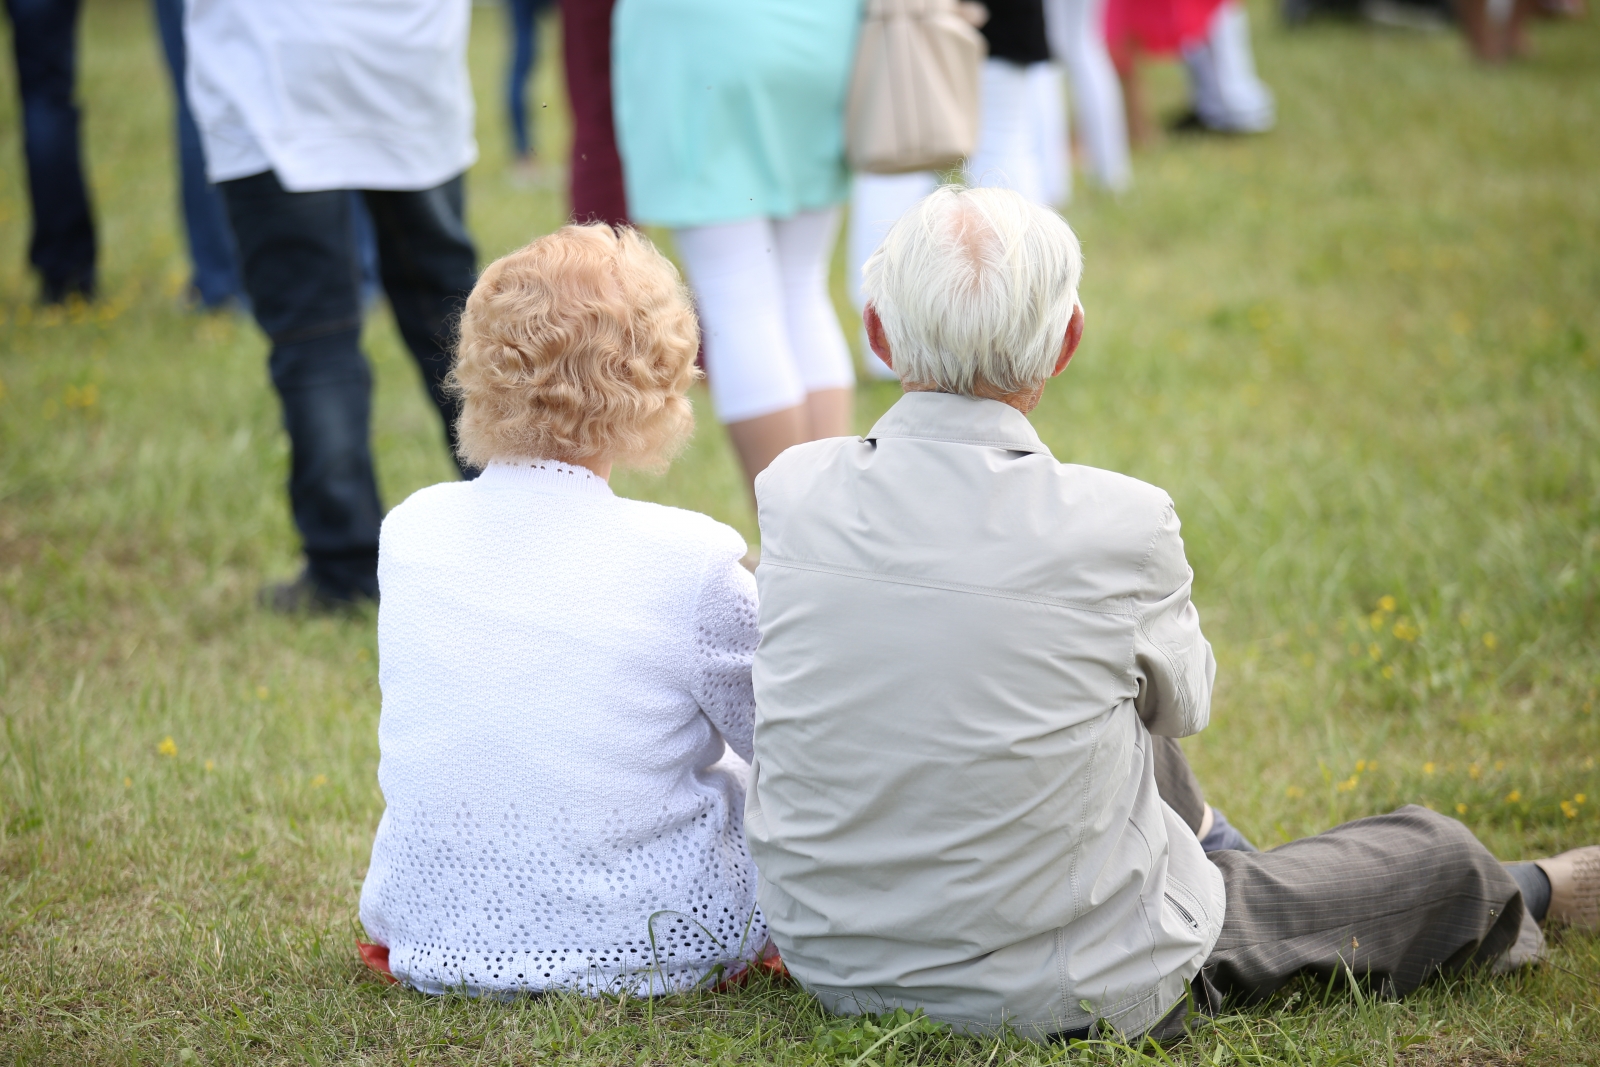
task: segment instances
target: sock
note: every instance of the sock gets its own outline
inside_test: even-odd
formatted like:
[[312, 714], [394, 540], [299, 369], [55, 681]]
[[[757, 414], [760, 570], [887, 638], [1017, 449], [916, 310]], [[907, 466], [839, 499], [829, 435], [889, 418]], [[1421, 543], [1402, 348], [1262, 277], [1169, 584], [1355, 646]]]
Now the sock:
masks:
[[1525, 906], [1534, 920], [1541, 923], [1546, 919], [1551, 897], [1551, 886], [1548, 877], [1536, 863], [1531, 862], [1505, 863], [1506, 869], [1517, 883], [1522, 893]]
[[1213, 807], [1213, 826], [1201, 842], [1203, 850], [1207, 853], [1223, 850], [1235, 850], [1249, 852], [1255, 852], [1259, 850], [1251, 843], [1235, 828], [1231, 825], [1221, 811]]

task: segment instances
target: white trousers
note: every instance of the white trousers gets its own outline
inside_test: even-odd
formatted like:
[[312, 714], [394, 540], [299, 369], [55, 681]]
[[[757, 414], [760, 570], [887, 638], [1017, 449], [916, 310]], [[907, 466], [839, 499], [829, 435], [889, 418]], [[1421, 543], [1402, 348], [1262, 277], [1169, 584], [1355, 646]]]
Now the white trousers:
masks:
[[983, 64], [981, 86], [981, 113], [978, 146], [965, 165], [969, 185], [1011, 188], [1037, 203], [1052, 207], [1064, 200], [1070, 188], [1060, 67], [1048, 62], [1020, 66], [1003, 60], [989, 59]]
[[1183, 56], [1189, 75], [1195, 110], [1203, 124], [1212, 129], [1240, 133], [1265, 132], [1275, 124], [1275, 104], [1272, 92], [1258, 77], [1254, 66], [1247, 15], [1243, 6], [1235, 0], [1228, 0], [1216, 12], [1204, 39], [1183, 49]]
[[840, 217], [836, 207], [779, 220], [764, 218], [675, 230], [675, 241], [697, 304], [704, 335], [706, 367], [714, 411], [723, 423], [741, 421], [800, 406], [812, 391], [851, 387], [855, 381], [849, 350], [828, 292], [827, 272]]
[[[934, 190], [938, 184], [938, 176], [931, 171], [891, 175], [858, 173], [853, 176], [849, 231], [847, 241], [848, 285], [858, 313], [863, 309], [865, 300], [862, 290], [862, 268], [866, 260], [882, 242], [891, 227], [911, 206]], [[883, 380], [894, 379], [898, 376], [871, 353], [863, 332], [863, 364], [869, 377]]]
[[1047, 34], [1052, 52], [1066, 66], [1071, 86], [1075, 117], [1091, 175], [1103, 186], [1118, 191], [1126, 188], [1132, 179], [1122, 90], [1105, 44], [1104, 17], [1106, 0], [1045, 0], [1044, 9]]

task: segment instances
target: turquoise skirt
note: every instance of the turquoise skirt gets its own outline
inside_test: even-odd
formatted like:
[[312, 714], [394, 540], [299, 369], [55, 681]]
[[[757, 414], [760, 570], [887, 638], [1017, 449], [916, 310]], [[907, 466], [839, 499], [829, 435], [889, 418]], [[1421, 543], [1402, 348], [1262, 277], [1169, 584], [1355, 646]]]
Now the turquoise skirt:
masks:
[[781, 218], [844, 201], [848, 187], [843, 131], [844, 112], [863, 0], [619, 0], [614, 12], [612, 71], [617, 138], [623, 164], [630, 216], [638, 222], [679, 228], [765, 217]]

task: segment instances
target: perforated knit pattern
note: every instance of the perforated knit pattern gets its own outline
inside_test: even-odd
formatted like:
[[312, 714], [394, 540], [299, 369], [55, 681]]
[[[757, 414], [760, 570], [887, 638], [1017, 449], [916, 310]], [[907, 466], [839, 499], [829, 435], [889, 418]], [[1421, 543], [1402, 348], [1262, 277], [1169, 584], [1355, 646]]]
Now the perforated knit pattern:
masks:
[[424, 489], [392, 513], [384, 524], [380, 558], [381, 783], [387, 803], [362, 895], [361, 916], [371, 937], [390, 948], [390, 967], [403, 982], [428, 992], [504, 993], [552, 988], [655, 994], [691, 988], [721, 964], [733, 970], [759, 954], [768, 934], [755, 902], [756, 878], [742, 832], [745, 763], [724, 753], [723, 744], [748, 760], [754, 720], [749, 668], [757, 640], [754, 582], [737, 562], [745, 548], [736, 533], [700, 515], [616, 498], [602, 480], [559, 464], [492, 465], [479, 480]]

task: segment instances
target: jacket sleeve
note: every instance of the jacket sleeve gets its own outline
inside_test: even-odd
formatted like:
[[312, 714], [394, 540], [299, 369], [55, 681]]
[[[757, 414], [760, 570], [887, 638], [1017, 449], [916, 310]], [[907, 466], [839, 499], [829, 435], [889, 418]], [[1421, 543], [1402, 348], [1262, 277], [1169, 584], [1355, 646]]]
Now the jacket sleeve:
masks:
[[1193, 573], [1186, 561], [1176, 510], [1169, 500], [1158, 524], [1153, 543], [1142, 569], [1136, 607], [1138, 615], [1132, 665], [1138, 687], [1135, 708], [1151, 734], [1179, 738], [1197, 733], [1208, 724], [1215, 663], [1211, 647], [1201, 632], [1199, 615], [1190, 598]]
[[759, 637], [755, 578], [734, 558], [713, 563], [704, 578], [696, 611], [695, 660], [691, 670], [691, 692], [698, 704], [733, 751], [747, 762], [753, 759], [752, 743], [755, 707], [751, 676], [753, 657]]

